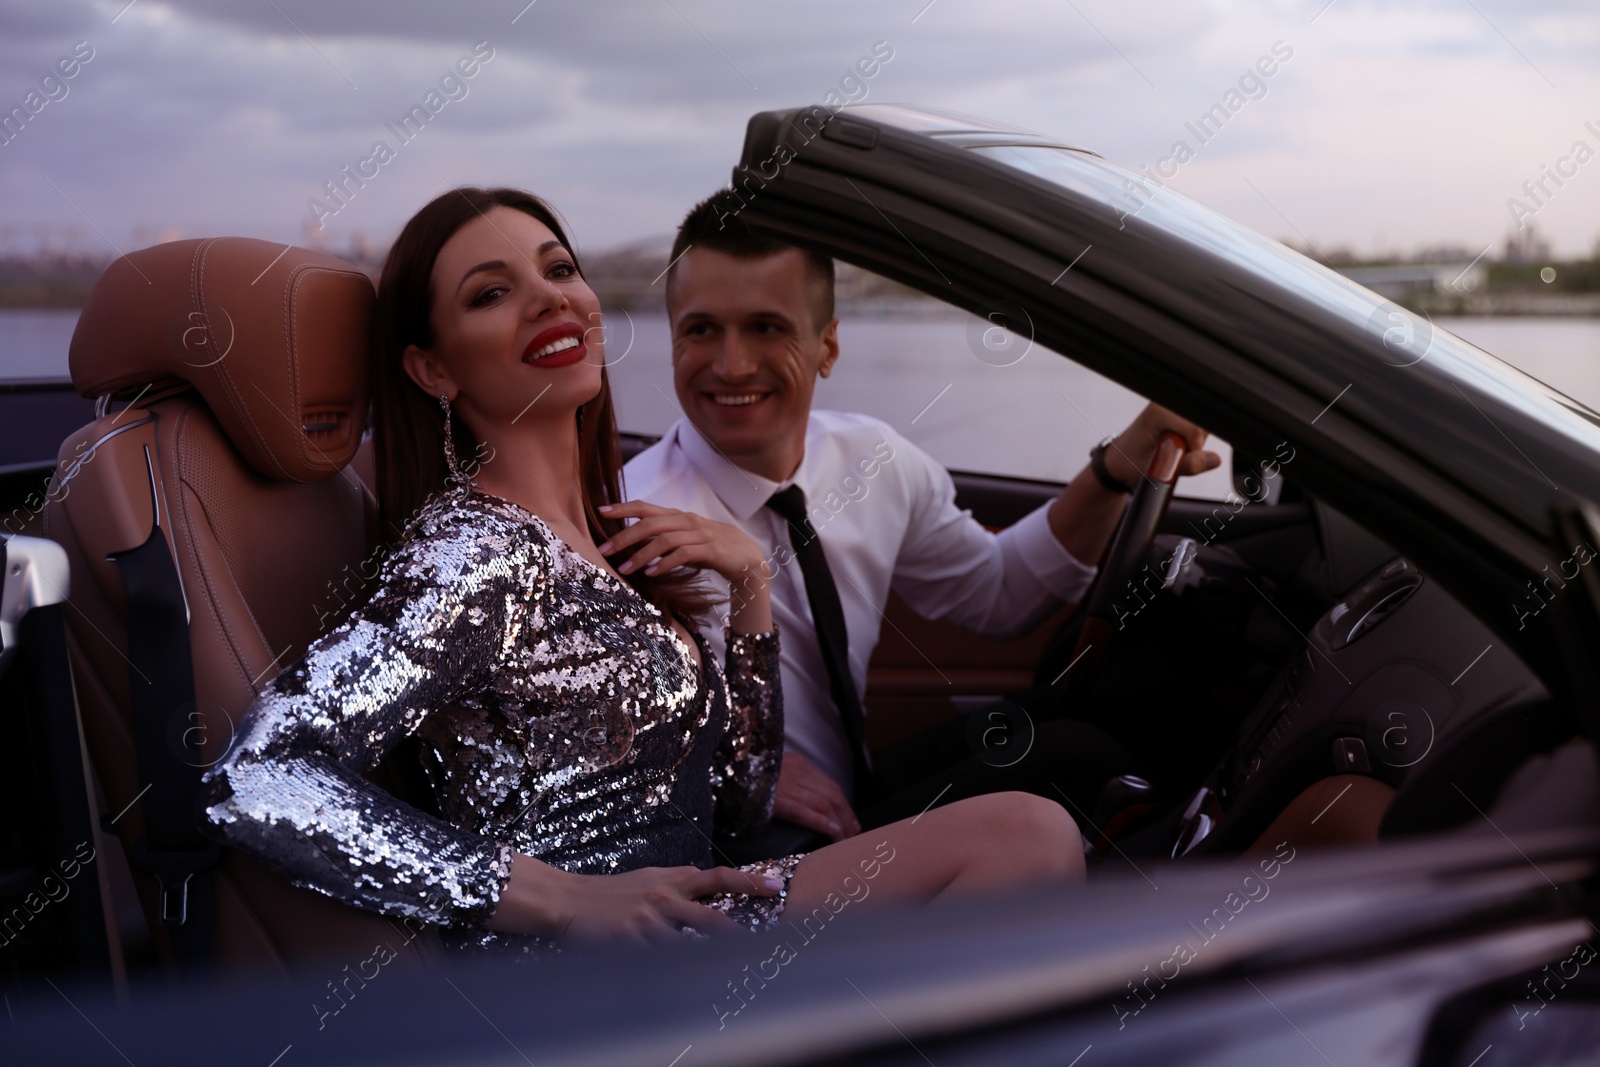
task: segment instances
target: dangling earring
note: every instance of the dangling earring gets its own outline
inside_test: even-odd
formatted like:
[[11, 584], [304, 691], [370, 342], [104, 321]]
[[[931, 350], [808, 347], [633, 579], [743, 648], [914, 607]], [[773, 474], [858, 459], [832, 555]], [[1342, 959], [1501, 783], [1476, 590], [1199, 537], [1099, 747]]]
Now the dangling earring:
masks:
[[458, 465], [454, 443], [449, 399], [446, 393], [440, 393], [439, 398], [443, 412], [443, 446], [447, 471], [447, 484], [457, 488], [465, 488], [472, 484]]
[[583, 419], [584, 405], [579, 405], [576, 410], [576, 421], [577, 429], [581, 434]]

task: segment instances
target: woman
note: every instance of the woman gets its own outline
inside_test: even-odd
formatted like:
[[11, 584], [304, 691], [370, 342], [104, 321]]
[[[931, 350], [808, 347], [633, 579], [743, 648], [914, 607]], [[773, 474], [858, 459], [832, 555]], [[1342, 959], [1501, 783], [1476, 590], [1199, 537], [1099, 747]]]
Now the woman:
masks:
[[[774, 925], [786, 902], [808, 912], [870, 869], [874, 899], [927, 900], [1028, 882], [1082, 877], [1078, 831], [1059, 805], [1025, 794], [1003, 794], [955, 803], [816, 851], [736, 868], [713, 866], [712, 832], [748, 833], [770, 818], [783, 746], [778, 654], [762, 550], [741, 530], [639, 502], [620, 504], [618, 441], [604, 364], [600, 309], [550, 208], [519, 190], [461, 189], [439, 196], [408, 223], [390, 253], [381, 279], [372, 350], [373, 418], [384, 529], [397, 536], [371, 599], [273, 680], [241, 724], [227, 754], [204, 778], [206, 814], [214, 835], [265, 859], [298, 883], [364, 908], [443, 925], [446, 943], [529, 952], [563, 936], [645, 938]], [[418, 733], [442, 819], [399, 802], [361, 777], [405, 734]], [[726, 677], [689, 621], [709, 606], [694, 579], [701, 567], [747, 583], [753, 593], [730, 611]], [[646, 522], [626, 552], [610, 552], [626, 516]], [[456, 456], [473, 455], [471, 479]]]

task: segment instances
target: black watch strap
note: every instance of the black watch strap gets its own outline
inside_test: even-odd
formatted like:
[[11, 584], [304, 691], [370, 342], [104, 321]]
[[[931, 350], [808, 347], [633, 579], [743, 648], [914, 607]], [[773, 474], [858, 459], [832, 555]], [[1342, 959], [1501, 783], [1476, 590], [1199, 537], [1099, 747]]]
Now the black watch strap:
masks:
[[1108, 437], [1092, 448], [1089, 454], [1091, 470], [1099, 483], [1110, 492], [1126, 494], [1133, 492], [1135, 486], [1121, 482], [1112, 475], [1105, 461], [1105, 452], [1113, 439]]

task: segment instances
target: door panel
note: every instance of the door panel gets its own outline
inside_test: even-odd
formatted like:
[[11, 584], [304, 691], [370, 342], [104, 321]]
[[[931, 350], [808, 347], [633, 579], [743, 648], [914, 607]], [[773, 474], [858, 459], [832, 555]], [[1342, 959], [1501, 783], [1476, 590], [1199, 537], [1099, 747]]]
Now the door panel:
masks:
[[1050, 639], [1075, 608], [1062, 607], [1024, 639], [1005, 643], [977, 637], [949, 623], [922, 619], [892, 593], [885, 611], [886, 623], [868, 669], [866, 732], [869, 748], [877, 751], [970, 709], [974, 698], [996, 698], [1031, 687], [1037, 665]]

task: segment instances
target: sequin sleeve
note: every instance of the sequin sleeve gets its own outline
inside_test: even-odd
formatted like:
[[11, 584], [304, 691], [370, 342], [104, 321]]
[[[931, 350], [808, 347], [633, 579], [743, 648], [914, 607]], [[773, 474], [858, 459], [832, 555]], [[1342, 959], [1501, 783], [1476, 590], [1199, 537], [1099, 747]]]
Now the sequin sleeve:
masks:
[[510, 846], [433, 817], [391, 796], [363, 777], [392, 746], [443, 704], [482, 685], [535, 612], [548, 570], [549, 548], [530, 527], [505, 518], [444, 508], [428, 508], [385, 562], [372, 598], [277, 675], [249, 708], [225, 756], [203, 777], [202, 794], [208, 833], [274, 866], [297, 884], [365, 909], [442, 925], [483, 925], [492, 914], [509, 876]]
[[779, 663], [779, 637], [776, 630], [757, 634], [728, 633], [726, 672], [729, 711], [728, 727], [717, 747], [712, 772], [714, 799], [714, 825], [719, 832], [735, 836], [750, 833], [767, 823], [772, 815], [783, 751], [783, 710]]

